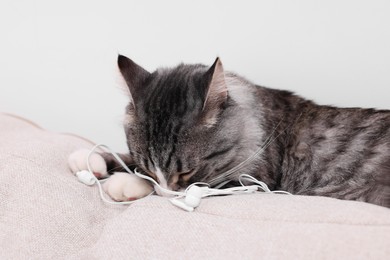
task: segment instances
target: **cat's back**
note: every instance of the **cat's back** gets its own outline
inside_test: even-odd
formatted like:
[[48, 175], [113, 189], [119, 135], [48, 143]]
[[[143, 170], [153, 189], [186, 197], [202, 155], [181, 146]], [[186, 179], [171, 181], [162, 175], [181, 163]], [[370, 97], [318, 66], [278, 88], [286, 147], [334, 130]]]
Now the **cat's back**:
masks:
[[292, 177], [286, 182], [293, 182], [293, 186], [296, 192], [301, 194], [330, 196], [339, 198], [361, 200], [383, 205], [383, 203], [390, 205], [390, 110], [383, 110], [356, 108], [340, 108], [328, 106], [314, 105], [306, 106], [301, 112], [301, 118], [293, 128], [291, 141], [288, 145], [290, 158], [289, 172], [296, 176], [294, 181]]

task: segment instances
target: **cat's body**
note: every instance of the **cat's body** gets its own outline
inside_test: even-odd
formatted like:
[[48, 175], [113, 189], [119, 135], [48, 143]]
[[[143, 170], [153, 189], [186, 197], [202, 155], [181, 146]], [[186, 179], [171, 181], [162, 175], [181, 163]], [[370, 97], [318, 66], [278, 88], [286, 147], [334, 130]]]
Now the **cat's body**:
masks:
[[359, 200], [390, 207], [390, 111], [379, 111], [371, 109], [349, 108], [338, 108], [326, 106], [320, 106], [285, 92], [263, 89], [262, 98], [263, 105], [275, 113], [265, 118], [268, 134], [277, 117], [285, 116], [278, 132], [283, 132], [269, 147], [265, 152], [265, 163], [260, 172], [268, 172], [272, 179], [269, 183], [275, 182], [273, 188], [286, 190], [294, 194], [328, 196], [342, 199]]
[[[129, 147], [129, 155], [124, 155], [128, 164], [133, 164], [157, 180], [161, 185], [174, 190], [182, 189], [194, 182], [211, 182], [216, 184], [228, 179], [234, 184], [240, 174], [247, 173], [264, 182], [272, 189], [279, 189], [302, 195], [319, 195], [343, 199], [358, 200], [390, 207], [390, 111], [382, 110], [320, 106], [286, 91], [275, 90], [257, 86], [234, 74], [224, 71], [218, 58], [211, 68], [201, 65], [181, 65], [172, 69], [162, 69], [150, 74], [125, 57], [119, 55], [118, 62], [119, 68], [129, 87], [131, 102], [127, 108], [125, 128]], [[262, 147], [257, 156], [238, 171], [225, 178], [217, 179], [224, 173], [249, 158]], [[103, 155], [110, 169], [118, 166], [109, 155]]]

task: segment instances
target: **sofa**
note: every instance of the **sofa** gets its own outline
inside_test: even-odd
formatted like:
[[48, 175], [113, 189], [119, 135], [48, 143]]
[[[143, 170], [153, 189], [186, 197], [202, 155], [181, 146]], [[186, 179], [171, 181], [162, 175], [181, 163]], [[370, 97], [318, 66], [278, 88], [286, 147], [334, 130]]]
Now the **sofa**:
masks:
[[47, 131], [30, 121], [17, 116], [3, 113], [0, 117], [0, 259], [390, 259], [390, 209], [361, 202], [340, 200], [322, 197], [270, 194], [263, 193], [205, 198], [194, 212], [187, 212], [173, 206], [166, 198], [155, 195], [136, 201], [130, 205], [109, 205], [102, 201], [96, 186], [87, 186], [77, 180], [68, 167], [67, 160], [70, 153], [77, 149], [84, 148], [90, 149], [94, 144], [86, 139], [73, 134], [64, 134]]

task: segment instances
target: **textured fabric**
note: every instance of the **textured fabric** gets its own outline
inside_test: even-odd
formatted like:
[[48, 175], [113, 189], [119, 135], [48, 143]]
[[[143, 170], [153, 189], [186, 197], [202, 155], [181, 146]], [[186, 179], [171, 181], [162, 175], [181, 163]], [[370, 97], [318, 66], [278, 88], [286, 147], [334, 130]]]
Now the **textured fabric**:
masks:
[[204, 199], [194, 213], [188, 213], [174, 207], [164, 198], [154, 196], [138, 201], [130, 206], [113, 206], [105, 204], [101, 201], [96, 187], [88, 187], [78, 182], [67, 167], [67, 156], [76, 149], [93, 147], [90, 142], [76, 136], [48, 132], [25, 120], [5, 114], [0, 115], [0, 259], [226, 259], [390, 259], [390, 209], [359, 202], [343, 201], [329, 198], [262, 194], [220, 197]]

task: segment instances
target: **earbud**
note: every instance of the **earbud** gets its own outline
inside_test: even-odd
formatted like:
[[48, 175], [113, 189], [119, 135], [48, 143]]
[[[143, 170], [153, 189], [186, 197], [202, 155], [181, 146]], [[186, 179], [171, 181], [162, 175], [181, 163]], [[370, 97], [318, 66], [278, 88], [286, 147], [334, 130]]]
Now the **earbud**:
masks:
[[76, 176], [77, 176], [79, 181], [89, 186], [93, 185], [96, 181], [96, 177], [90, 172], [87, 170], [83, 170], [78, 172], [77, 171]]
[[194, 208], [198, 207], [201, 201], [201, 200], [203, 193], [202, 189], [198, 186], [194, 185], [189, 188], [189, 189], [186, 193], [185, 200], [184, 200], [186, 204], [187, 205]]
[[190, 187], [186, 193], [186, 195], [184, 201], [182, 200], [174, 199], [170, 199], [171, 203], [178, 207], [187, 211], [192, 212], [195, 208], [199, 206], [203, 195], [202, 187], [201, 189], [199, 186], [194, 185]]
[[170, 199], [170, 202], [174, 205], [180, 208], [189, 212], [190, 212], [194, 211], [194, 207], [193, 207], [186, 205], [184, 201], [183, 200], [175, 199]]

